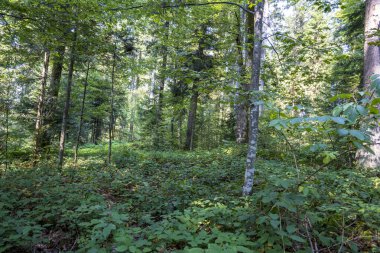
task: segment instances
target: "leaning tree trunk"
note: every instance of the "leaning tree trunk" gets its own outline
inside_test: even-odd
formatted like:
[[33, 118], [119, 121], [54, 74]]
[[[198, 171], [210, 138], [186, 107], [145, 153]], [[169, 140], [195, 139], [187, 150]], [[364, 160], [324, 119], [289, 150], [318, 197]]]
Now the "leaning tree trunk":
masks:
[[186, 139], [184, 150], [193, 150], [194, 146], [195, 125], [198, 99], [199, 93], [195, 84], [193, 87], [193, 93], [191, 97], [187, 126]]
[[42, 132], [43, 120], [43, 116], [45, 97], [46, 84], [47, 82], [49, 65], [50, 53], [48, 49], [44, 49], [44, 62], [42, 70], [42, 79], [41, 83], [40, 94], [38, 100], [37, 112], [35, 129], [36, 133], [35, 138], [35, 157], [37, 160], [41, 152], [42, 146]]
[[260, 76], [261, 64], [262, 42], [263, 13], [264, 5], [264, 0], [256, 4], [255, 8], [254, 35], [254, 41], [252, 59], [252, 73], [251, 78], [249, 108], [250, 106], [250, 118], [249, 141], [248, 150], [246, 164], [245, 179], [243, 189], [243, 195], [246, 196], [251, 194], [253, 186], [255, 169], [254, 165], [255, 165], [257, 151], [258, 133], [259, 110], [259, 106], [255, 100], [257, 100], [256, 94], [259, 89]]
[[[370, 79], [371, 75], [376, 74], [380, 74], [380, 47], [378, 43], [380, 42], [380, 38], [377, 36], [371, 36], [376, 29], [380, 29], [380, 0], [366, 0], [365, 21], [365, 34], [364, 57], [364, 68], [363, 75], [364, 85], [369, 91], [370, 87]], [[367, 168], [373, 168], [380, 167], [380, 122], [377, 122], [377, 127], [371, 129], [371, 138], [372, 144], [370, 147], [374, 153], [374, 154], [361, 150], [358, 153], [357, 157], [360, 165]], [[377, 45], [371, 44], [376, 43]]]
[[73, 42], [71, 48], [70, 60], [68, 72], [68, 80], [66, 90], [65, 104], [64, 107], [62, 119], [62, 124], [60, 136], [59, 151], [58, 160], [58, 164], [59, 168], [62, 168], [63, 164], [66, 135], [67, 126], [68, 122], [69, 111], [71, 98], [71, 90], [73, 81], [73, 77], [75, 60], [76, 48], [77, 32], [76, 27], [73, 36]]
[[83, 95], [80, 114], [80, 119], [78, 131], [77, 135], [76, 140], [74, 151], [74, 163], [77, 163], [78, 154], [80, 138], [82, 129], [84, 114], [85, 102], [87, 91], [88, 84], [88, 80], [90, 65], [90, 60], [87, 64], [87, 68], [86, 73], [84, 84]]

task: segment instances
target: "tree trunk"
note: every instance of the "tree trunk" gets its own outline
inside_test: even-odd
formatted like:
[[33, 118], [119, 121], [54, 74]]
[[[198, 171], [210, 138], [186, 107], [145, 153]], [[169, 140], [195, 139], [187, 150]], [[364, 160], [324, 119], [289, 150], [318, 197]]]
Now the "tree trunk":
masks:
[[179, 116], [178, 123], [178, 143], [179, 147], [182, 147], [183, 143], [183, 139], [182, 128], [183, 117], [185, 114], [184, 109], [181, 109]]
[[108, 165], [112, 164], [111, 163], [112, 153], [112, 132], [114, 120], [114, 83], [115, 77], [114, 79], [115, 74], [116, 60], [116, 43], [115, 46], [113, 54], [113, 60], [111, 78], [111, 92], [110, 96], [111, 100], [110, 117], [109, 122], [109, 137], [108, 156]]
[[44, 117], [43, 127], [41, 135], [41, 144], [43, 148], [51, 144], [53, 135], [53, 130], [58, 123], [58, 120], [56, 119], [57, 107], [58, 95], [60, 86], [60, 82], [62, 73], [65, 48], [64, 46], [59, 46], [55, 51], [50, 57], [53, 64], [51, 72], [50, 82], [46, 98], [46, 101], [44, 110], [44, 114], [43, 119]]
[[5, 135], [5, 169], [7, 172], [9, 165], [9, 156], [8, 151], [9, 133], [9, 123], [10, 105], [10, 100], [11, 102], [10, 95], [10, 84], [8, 84], [7, 91], [7, 97], [5, 105], [5, 126], [6, 130]]
[[74, 150], [74, 163], [77, 163], [78, 154], [79, 146], [80, 139], [83, 122], [84, 112], [85, 106], [85, 102], [88, 84], [88, 78], [90, 66], [90, 60], [87, 65], [87, 67], [84, 85], [82, 102], [81, 107], [80, 115], [80, 119], [78, 131], [76, 139], [76, 142]]
[[195, 84], [193, 87], [193, 93], [191, 97], [187, 126], [186, 139], [184, 150], [193, 150], [194, 146], [195, 125], [196, 121], [196, 116], [198, 99], [199, 93], [196, 86]]
[[247, 138], [247, 121], [248, 115], [247, 111], [248, 109], [246, 96], [245, 94], [248, 89], [248, 85], [244, 83], [243, 79], [245, 75], [244, 56], [244, 43], [245, 31], [244, 27], [245, 21], [245, 13], [246, 12], [242, 11], [241, 18], [238, 18], [238, 31], [236, 39], [236, 43], [238, 55], [237, 62], [237, 72], [238, 78], [236, 81], [236, 87], [238, 90], [236, 94], [235, 101], [235, 110], [236, 124], [235, 128], [236, 142], [240, 144], [246, 142]]
[[[380, 0], [366, 0], [365, 23], [365, 34], [364, 57], [364, 69], [363, 73], [364, 87], [369, 90], [370, 88], [370, 79], [371, 75], [376, 74], [380, 74], [380, 47], [375, 45], [369, 44], [375, 42], [380, 43], [380, 38], [377, 36], [370, 36], [375, 30], [380, 28]], [[378, 122], [377, 127], [371, 129], [371, 140], [373, 144], [370, 147], [375, 154], [372, 154], [363, 150], [359, 150], [357, 157], [360, 165], [367, 168], [373, 168], [380, 167], [380, 122]]]
[[42, 70], [42, 79], [40, 89], [40, 94], [38, 100], [37, 112], [35, 129], [36, 133], [35, 140], [35, 159], [37, 160], [40, 154], [41, 154], [42, 144], [42, 137], [43, 117], [45, 97], [46, 86], [47, 82], [49, 65], [50, 53], [48, 49], [45, 49], [44, 54], [44, 62]]
[[73, 42], [71, 48], [70, 60], [68, 72], [68, 80], [66, 90], [65, 104], [64, 107], [62, 119], [62, 124], [60, 136], [59, 151], [58, 160], [58, 164], [59, 168], [62, 168], [63, 164], [66, 135], [67, 126], [68, 122], [69, 111], [71, 98], [71, 90], [73, 81], [73, 77], [75, 60], [76, 48], [77, 32], [76, 27], [73, 36]]
[[380, 29], [380, 0], [366, 0], [365, 24], [365, 33], [364, 56], [364, 69], [363, 73], [364, 77], [365, 87], [368, 87], [370, 82], [370, 76], [374, 74], [380, 74], [380, 47], [375, 45], [370, 45], [370, 43], [379, 42], [379, 36], [371, 36], [376, 29]]
[[253, 186], [255, 169], [255, 165], [257, 150], [258, 134], [259, 112], [259, 107], [256, 103], [257, 98], [256, 98], [255, 94], [259, 89], [260, 76], [261, 64], [262, 42], [263, 13], [264, 5], [264, 0], [258, 3], [255, 7], [254, 34], [254, 42], [252, 60], [252, 70], [250, 90], [251, 91], [249, 103], [250, 111], [249, 143], [248, 148], [246, 164], [245, 179], [243, 189], [243, 195], [246, 196], [251, 194]]
[[[245, 60], [245, 65], [247, 69], [247, 71], [251, 71], [254, 59], [252, 57], [254, 48], [255, 30], [255, 15], [252, 13], [246, 13], [245, 26], [245, 30], [243, 29], [244, 33], [241, 34], [247, 33], [246, 34], [246, 38], [242, 37], [244, 38], [246, 43], [246, 47], [242, 49], [244, 53], [245, 52], [246, 59]], [[256, 7], [255, 6], [255, 1], [257, 0], [249, 0], [248, 3], [248, 8], [249, 10], [254, 12]]]
[[[163, 140], [163, 134], [161, 130], [162, 122], [163, 101], [164, 97], [165, 82], [166, 78], [167, 59], [168, 53], [168, 49], [166, 45], [164, 45], [162, 51], [162, 61], [160, 77], [158, 91], [158, 98], [156, 116], [156, 130], [154, 142], [154, 146], [158, 149], [161, 145]], [[164, 42], [165, 44], [168, 40], [169, 34], [169, 23], [167, 20], [164, 25], [165, 33]]]

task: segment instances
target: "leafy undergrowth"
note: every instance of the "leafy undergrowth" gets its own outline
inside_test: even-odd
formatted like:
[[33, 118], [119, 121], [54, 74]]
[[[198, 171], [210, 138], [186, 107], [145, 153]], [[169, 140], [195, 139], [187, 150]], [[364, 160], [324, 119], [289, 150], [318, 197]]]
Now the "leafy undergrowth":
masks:
[[69, 162], [67, 168], [60, 172], [48, 165], [30, 169], [10, 169], [0, 177], [0, 252], [208, 252], [380, 252], [379, 228], [380, 224], [380, 180], [374, 171], [340, 170], [324, 169], [303, 183], [313, 172], [312, 168], [301, 168], [298, 173], [291, 165], [273, 161], [258, 160], [256, 182], [253, 196], [245, 198], [240, 197], [244, 168], [244, 149], [229, 147], [207, 152], [168, 152], [134, 151], [129, 147], [118, 146], [114, 156], [115, 167], [107, 167], [102, 160], [103, 149], [91, 147], [80, 151], [84, 158], [76, 168]]

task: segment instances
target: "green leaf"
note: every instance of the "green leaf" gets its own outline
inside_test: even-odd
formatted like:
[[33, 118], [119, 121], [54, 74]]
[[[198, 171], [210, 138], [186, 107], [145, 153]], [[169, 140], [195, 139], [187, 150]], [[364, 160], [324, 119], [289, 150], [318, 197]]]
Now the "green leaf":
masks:
[[338, 129], [337, 132], [340, 136], [345, 136], [349, 134], [349, 130], [345, 129]]
[[275, 220], [279, 219], [279, 215], [274, 213], [269, 213], [270, 218]]
[[294, 226], [296, 225], [288, 225], [286, 228], [287, 232], [291, 234], [292, 234], [298, 229]]
[[296, 235], [290, 235], [289, 237], [293, 240], [294, 240], [301, 243], [305, 243], [306, 241], [306, 240]]
[[331, 161], [331, 157], [329, 156], [325, 156], [323, 160], [324, 165], [325, 164], [327, 164]]
[[340, 105], [338, 106], [337, 106], [333, 109], [332, 114], [334, 116], [339, 116], [342, 112], [343, 111], [343, 107]]
[[136, 246], [133, 246], [133, 245], [129, 247], [129, 251], [132, 253], [136, 252], [137, 250]]
[[379, 104], [380, 104], [380, 98], [374, 98], [371, 102], [371, 106], [375, 106]]
[[270, 221], [270, 225], [271, 224], [273, 228], [277, 229], [280, 224], [280, 221], [278, 220], [273, 219]]
[[204, 250], [200, 248], [194, 248], [186, 250], [186, 252], [191, 253], [204, 253]]
[[335, 123], [343, 125], [344, 124], [345, 124], [346, 119], [342, 117], [331, 117], [331, 121], [332, 119]]
[[116, 229], [116, 226], [113, 224], [109, 224], [104, 228], [102, 233], [104, 238], [108, 238], [108, 237], [110, 234], [112, 230]]
[[362, 141], [365, 141], [367, 139], [365, 134], [362, 132], [358, 130], [351, 130], [350, 129], [349, 134], [352, 136]]
[[208, 244], [208, 250], [207, 248], [206, 253], [218, 253], [223, 252], [223, 248], [215, 244]]
[[251, 253], [254, 252], [250, 249], [246, 247], [242, 246], [236, 246], [237, 251], [243, 253]]
[[126, 252], [128, 250], [128, 246], [126, 245], [120, 245], [116, 247], [116, 251], [119, 252]]

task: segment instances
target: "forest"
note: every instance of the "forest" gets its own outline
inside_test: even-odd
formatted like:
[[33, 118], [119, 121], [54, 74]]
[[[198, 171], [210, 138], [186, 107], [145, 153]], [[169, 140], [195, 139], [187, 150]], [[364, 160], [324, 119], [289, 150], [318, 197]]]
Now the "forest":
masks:
[[315, 253], [380, 252], [380, 0], [27, 0], [0, 0], [0, 253], [47, 253], [70, 252], [109, 253], [119, 252], [250, 253]]

